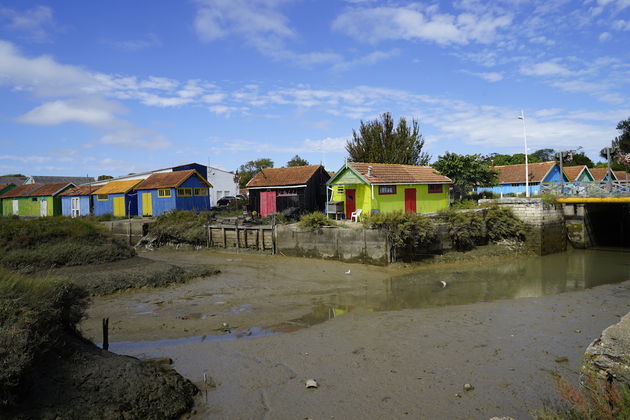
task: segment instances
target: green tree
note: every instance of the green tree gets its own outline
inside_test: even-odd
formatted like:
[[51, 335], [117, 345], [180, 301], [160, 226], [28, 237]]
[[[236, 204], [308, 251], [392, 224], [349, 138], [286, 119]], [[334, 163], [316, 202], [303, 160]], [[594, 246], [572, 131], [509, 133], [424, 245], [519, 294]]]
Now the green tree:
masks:
[[432, 167], [442, 174], [448, 177], [453, 181], [455, 194], [457, 199], [461, 199], [466, 194], [470, 193], [477, 186], [485, 187], [495, 185], [497, 181], [497, 172], [491, 169], [489, 163], [486, 158], [478, 154], [468, 155], [462, 155], [447, 152], [442, 156], [438, 156], [438, 160], [432, 164]]
[[24, 177], [24, 175], [22, 174], [6, 174], [4, 175], [0, 175], [0, 176], [5, 177]]
[[262, 158], [250, 161], [240, 166], [238, 170], [239, 180], [239, 188], [245, 188], [246, 184], [254, 177], [256, 173], [265, 168], [273, 168], [274, 163], [271, 159], [267, 158]]
[[297, 154], [287, 162], [287, 167], [305, 166], [310, 165], [308, 161], [300, 157]]
[[351, 160], [357, 162], [384, 163], [418, 165], [427, 165], [431, 156], [421, 151], [424, 145], [417, 120], [413, 118], [410, 127], [407, 123], [406, 119], [401, 117], [396, 127], [394, 127], [394, 120], [391, 114], [387, 112], [381, 115], [378, 119], [366, 122], [361, 121], [358, 133], [353, 129], [353, 138], [347, 142], [346, 149]]
[[563, 166], [576, 166], [585, 165], [590, 168], [594, 166], [594, 164], [592, 160], [587, 156], [586, 156], [584, 152], [576, 152], [572, 154], [572, 160], [565, 162], [563, 162]]
[[113, 176], [105, 175], [100, 175], [99, 177], [98, 175], [97, 181], [107, 180], [109, 179], [113, 179]]
[[554, 157], [556, 152], [554, 149], [548, 148], [544, 148], [546, 149], [541, 149], [537, 150], [530, 155], [528, 155], [536, 158], [538, 162], [545, 162], [554, 160]]
[[[525, 157], [524, 153], [518, 153], [513, 155], [494, 153], [484, 158], [488, 161], [490, 166], [514, 165], [515, 164], [525, 164]], [[533, 154], [529, 154], [528, 157], [528, 162], [533, 163], [540, 162], [539, 158]]]

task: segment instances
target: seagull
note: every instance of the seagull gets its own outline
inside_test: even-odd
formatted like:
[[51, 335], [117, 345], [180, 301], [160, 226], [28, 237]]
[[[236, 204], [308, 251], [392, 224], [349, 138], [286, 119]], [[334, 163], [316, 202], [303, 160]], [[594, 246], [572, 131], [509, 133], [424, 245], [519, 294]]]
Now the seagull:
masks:
[[345, 272], [346, 275], [350, 275], [351, 274], [351, 270], [349, 270]]
[[440, 280], [440, 282], [442, 286], [442, 288], [444, 288], [448, 285], [447, 284], [446, 282], [442, 280], [441, 282]]

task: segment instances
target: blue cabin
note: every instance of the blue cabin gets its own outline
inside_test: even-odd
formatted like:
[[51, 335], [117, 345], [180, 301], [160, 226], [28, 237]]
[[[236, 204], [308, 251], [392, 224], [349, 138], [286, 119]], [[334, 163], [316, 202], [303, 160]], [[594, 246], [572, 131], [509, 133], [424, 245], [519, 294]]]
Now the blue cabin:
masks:
[[61, 198], [62, 212], [63, 216], [73, 217], [86, 216], [94, 214], [93, 196], [92, 194], [101, 186], [82, 185], [84, 186], [78, 186], [65, 191], [60, 194]]
[[207, 180], [194, 169], [160, 173], [154, 173], [134, 188], [138, 195], [137, 206], [137, 214], [144, 216], [158, 216], [166, 211], [175, 210], [183, 210], [204, 211], [210, 209], [209, 190], [212, 186]]
[[94, 215], [99, 216], [107, 214], [111, 214], [117, 217], [130, 217], [138, 214], [137, 195], [133, 190], [139, 183], [143, 182], [143, 179], [135, 179], [133, 180], [113, 181], [102, 186], [92, 193], [93, 199]]
[[[525, 181], [525, 164], [497, 166], [491, 168], [498, 172], [498, 185], [491, 187], [478, 187], [476, 192], [491, 192], [498, 195], [505, 195], [510, 194], [521, 195], [525, 195], [526, 190]], [[559, 165], [554, 160], [549, 162], [533, 163], [528, 164], [528, 182], [530, 195], [535, 195], [540, 192], [540, 182], [561, 182], [562, 178], [565, 182], [568, 182], [566, 175], [561, 173]]]

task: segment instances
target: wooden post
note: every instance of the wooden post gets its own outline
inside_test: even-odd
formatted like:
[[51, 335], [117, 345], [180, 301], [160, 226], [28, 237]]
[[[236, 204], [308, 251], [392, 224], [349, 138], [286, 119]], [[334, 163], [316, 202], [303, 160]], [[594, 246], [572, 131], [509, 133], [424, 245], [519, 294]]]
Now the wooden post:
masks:
[[238, 224], [238, 221], [236, 221], [235, 224], [235, 229], [236, 243], [237, 253], [240, 247], [239, 232]]
[[213, 244], [212, 227], [213, 226], [209, 225], [209, 234], [208, 232], [209, 238], [209, 246], [213, 246], [215, 244]]
[[247, 228], [245, 226], [244, 231], [244, 248], [248, 249], [246, 248], [250, 247], [248, 245], [248, 232], [249, 232]]
[[209, 225], [206, 225], [206, 230], [207, 248], [211, 247], [210, 246], [210, 229]]
[[109, 318], [105, 318], [103, 319], [102, 320], [102, 326], [103, 342], [102, 346], [103, 350], [108, 350], [109, 346], [108, 333], [108, 328]]
[[131, 246], [132, 243], [131, 236], [132, 231], [131, 226], [131, 219], [129, 219], [128, 222], [128, 242]]
[[[260, 250], [264, 250], [264, 233], [262, 230], [262, 228], [258, 228], [256, 232], [256, 241], [257, 249]], [[261, 241], [262, 239], [262, 243]]]
[[223, 239], [223, 244], [224, 248], [227, 248], [227, 241], [225, 227], [223, 226], [221, 227], [222, 231]]

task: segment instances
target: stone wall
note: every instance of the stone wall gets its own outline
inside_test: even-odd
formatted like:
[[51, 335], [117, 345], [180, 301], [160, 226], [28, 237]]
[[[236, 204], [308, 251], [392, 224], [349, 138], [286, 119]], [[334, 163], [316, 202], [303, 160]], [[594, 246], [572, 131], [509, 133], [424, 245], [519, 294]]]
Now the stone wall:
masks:
[[385, 233], [379, 230], [357, 228], [325, 227], [315, 231], [302, 229], [295, 225], [277, 225], [276, 242], [277, 252], [284, 255], [330, 259], [352, 262], [359, 262], [380, 265], [387, 265], [390, 261], [390, 247]]
[[118, 220], [99, 222], [103, 225], [116, 236], [127, 240], [131, 244], [137, 243], [142, 237], [148, 233], [148, 224], [151, 222], [141, 219], [122, 219]]
[[524, 222], [526, 229], [526, 243], [528, 247], [539, 255], [545, 255], [553, 253], [565, 251], [567, 247], [567, 235], [564, 217], [561, 205], [549, 204], [544, 203], [542, 199], [538, 198], [503, 198], [494, 200], [479, 200], [479, 203], [492, 203], [511, 208], [515, 216]]

